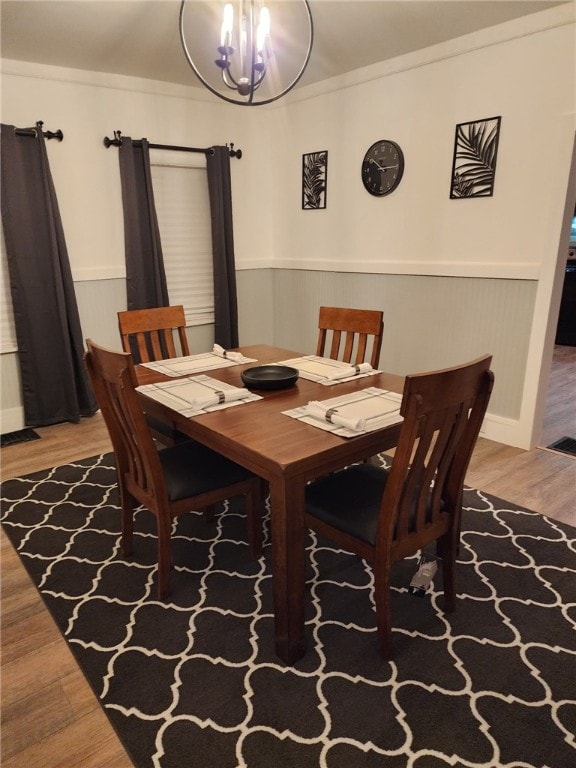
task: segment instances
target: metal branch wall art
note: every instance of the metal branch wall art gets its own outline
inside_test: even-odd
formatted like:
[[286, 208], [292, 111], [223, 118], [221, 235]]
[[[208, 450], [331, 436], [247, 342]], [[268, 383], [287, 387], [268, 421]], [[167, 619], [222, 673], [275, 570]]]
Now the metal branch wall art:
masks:
[[450, 198], [468, 198], [492, 196], [493, 192], [501, 116], [459, 124], [456, 127]]
[[319, 151], [302, 155], [302, 209], [326, 209], [327, 177], [327, 171], [328, 151]]

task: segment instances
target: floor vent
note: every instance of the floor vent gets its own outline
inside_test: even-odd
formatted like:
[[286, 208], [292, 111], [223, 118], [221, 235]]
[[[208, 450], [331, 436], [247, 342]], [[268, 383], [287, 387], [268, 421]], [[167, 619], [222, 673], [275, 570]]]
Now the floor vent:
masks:
[[0, 435], [0, 447], [3, 447], [24, 442], [27, 442], [39, 439], [41, 438], [32, 428], [26, 428], [24, 429]]
[[566, 436], [562, 438], [547, 446], [549, 449], [568, 454], [576, 457], [576, 438], [566, 437]]

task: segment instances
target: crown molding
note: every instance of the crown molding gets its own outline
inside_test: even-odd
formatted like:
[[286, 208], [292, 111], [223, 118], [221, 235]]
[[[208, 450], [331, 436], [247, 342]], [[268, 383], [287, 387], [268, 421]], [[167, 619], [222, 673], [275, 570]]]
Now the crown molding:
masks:
[[[380, 79], [494, 46], [572, 24], [576, 22], [576, 2], [572, 1], [553, 8], [524, 16], [400, 56], [361, 68], [336, 77], [296, 89], [283, 98], [284, 104], [295, 103], [360, 85]], [[278, 108], [283, 105], [276, 103], [270, 106]]]
[[214, 103], [214, 98], [204, 87], [185, 86], [167, 82], [100, 72], [68, 68], [10, 59], [0, 59], [0, 73], [4, 75], [10, 75], [70, 83], [167, 97]]

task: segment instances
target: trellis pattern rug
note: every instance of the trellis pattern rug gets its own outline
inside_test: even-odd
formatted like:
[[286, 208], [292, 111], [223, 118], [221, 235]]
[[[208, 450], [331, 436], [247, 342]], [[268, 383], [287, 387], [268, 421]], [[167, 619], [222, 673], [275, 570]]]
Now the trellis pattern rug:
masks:
[[576, 752], [576, 529], [476, 491], [467, 489], [457, 582], [459, 595], [455, 614], [443, 615], [440, 573], [424, 599], [407, 592], [416, 560], [406, 560], [395, 569], [393, 613], [396, 656], [388, 663], [377, 653], [371, 571], [362, 561], [311, 536], [308, 551], [307, 619], [308, 653], [293, 667], [286, 666], [275, 657], [269, 545], [258, 563], [249, 557], [242, 506], [223, 505], [222, 514], [209, 523], [200, 512], [184, 515], [175, 523], [173, 589], [168, 603], [155, 600], [155, 540], [152, 516], [145, 510], [137, 512], [134, 559], [124, 562], [120, 551], [118, 498], [111, 453], [3, 483], [1, 500], [3, 525], [137, 768], [566, 768], [575, 768]]

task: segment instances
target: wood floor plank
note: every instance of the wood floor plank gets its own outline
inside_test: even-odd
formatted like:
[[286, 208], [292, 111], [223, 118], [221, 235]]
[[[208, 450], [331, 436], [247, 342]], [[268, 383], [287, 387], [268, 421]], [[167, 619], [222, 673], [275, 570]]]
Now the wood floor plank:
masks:
[[7, 663], [2, 665], [2, 707], [10, 707], [36, 687], [46, 690], [55, 682], [76, 671], [78, 667], [74, 658], [66, 643], [57, 637], [54, 641], [40, 646], [33, 651], [25, 653]]
[[1, 449], [1, 477], [2, 481], [73, 461], [73, 460], [111, 451], [111, 444], [102, 415], [98, 413], [91, 417], [82, 419], [78, 424], [66, 423], [35, 429], [42, 439], [8, 446]]
[[39, 741], [31, 741], [27, 747], [2, 761], [2, 768], [134, 768], [133, 764], [125, 752], [118, 738], [100, 707], [76, 719], [70, 724], [58, 729]]
[[491, 494], [514, 502], [519, 505], [569, 524], [576, 525], [576, 459], [556, 452], [535, 449], [529, 452], [507, 446], [489, 445], [490, 441], [480, 440], [472, 460], [466, 480], [467, 484]]
[[96, 695], [88, 684], [82, 671], [78, 668], [71, 674], [67, 676], [61, 682], [62, 688], [66, 695], [71, 705], [78, 716], [82, 716], [96, 709], [100, 709], [100, 703]]
[[59, 680], [51, 685], [43, 686], [43, 694], [41, 699], [34, 693], [22, 696], [8, 703], [3, 703], [2, 724], [3, 754], [3, 761], [27, 749], [76, 720], [77, 716], [69, 701]]
[[2, 626], [3, 632], [11, 625], [45, 610], [43, 601], [33, 584], [18, 555], [12, 546], [5, 532], [1, 529], [0, 536], [2, 543], [2, 578], [0, 586], [0, 592], [2, 608]]
[[2, 627], [1, 648], [3, 664], [8, 664], [29, 653], [34, 653], [40, 647], [48, 645], [58, 638], [60, 633], [54, 621], [48, 612], [43, 609], [30, 616], [25, 617], [19, 621], [13, 621]]

